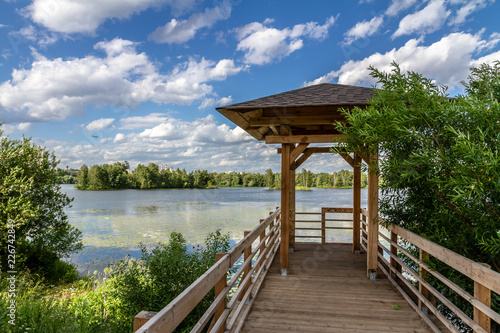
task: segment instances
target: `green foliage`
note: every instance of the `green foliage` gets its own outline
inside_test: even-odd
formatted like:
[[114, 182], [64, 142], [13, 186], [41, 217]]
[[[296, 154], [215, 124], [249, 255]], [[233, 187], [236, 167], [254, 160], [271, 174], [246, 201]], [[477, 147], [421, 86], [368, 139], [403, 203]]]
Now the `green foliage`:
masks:
[[[384, 185], [380, 202], [380, 211], [387, 223], [400, 225], [473, 260], [490, 264], [498, 271], [500, 267], [499, 235], [500, 225], [500, 101], [500, 65], [497, 61], [494, 65], [483, 65], [472, 69], [468, 81], [464, 83], [467, 95], [452, 99], [447, 97], [445, 88], [436, 86], [432, 81], [414, 72], [403, 74], [397, 64], [393, 64], [393, 70], [389, 73], [383, 73], [371, 67], [371, 74], [382, 86], [366, 109], [356, 109], [344, 112], [350, 126], [338, 123], [337, 128], [348, 137], [338, 148], [359, 151], [367, 149], [372, 153], [378, 152], [380, 157], [378, 172]], [[435, 267], [444, 274], [453, 277], [457, 274], [448, 267]], [[452, 300], [463, 306], [463, 301], [449, 291]], [[464, 277], [458, 277], [455, 281], [468, 289]], [[448, 293], [447, 288], [436, 283], [444, 293]]]
[[50, 275], [58, 266], [59, 259], [82, 248], [80, 231], [69, 224], [64, 209], [69, 206], [72, 200], [62, 192], [58, 184], [56, 167], [58, 163], [54, 154], [32, 143], [30, 139], [25, 138], [18, 140], [11, 139], [0, 131], [1, 140], [0, 159], [0, 221], [0, 255], [0, 263], [4, 271], [8, 270], [7, 251], [9, 228], [14, 236], [8, 243], [15, 246], [15, 267], [29, 269]]
[[[124, 258], [114, 266], [105, 269], [103, 274], [94, 273], [94, 277], [87, 277], [74, 280], [68, 285], [57, 287], [48, 284], [37, 276], [26, 273], [18, 276], [16, 281], [18, 293], [16, 299], [16, 326], [8, 325], [6, 316], [8, 303], [7, 290], [7, 280], [0, 275], [0, 331], [16, 333], [27, 332], [83, 332], [87, 333], [124, 332], [132, 332], [133, 317], [143, 310], [158, 311], [164, 307], [215, 263], [215, 253], [229, 251], [229, 235], [223, 235], [218, 230], [207, 235], [204, 245], [191, 250], [180, 233], [172, 233], [168, 244], [160, 244], [151, 249], [142, 248], [142, 260]], [[214, 298], [213, 289], [178, 328], [175, 332], [183, 332], [193, 326], [210, 305]]]

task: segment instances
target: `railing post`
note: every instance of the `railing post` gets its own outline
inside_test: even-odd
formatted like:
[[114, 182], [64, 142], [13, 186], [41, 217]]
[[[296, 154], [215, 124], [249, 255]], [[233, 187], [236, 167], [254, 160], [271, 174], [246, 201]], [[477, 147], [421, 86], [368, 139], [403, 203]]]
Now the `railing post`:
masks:
[[[491, 290], [479, 283], [474, 280], [474, 297], [487, 306], [491, 308]], [[491, 321], [490, 317], [485, 314], [474, 306], [474, 312], [473, 317], [474, 321], [478, 324], [487, 332], [491, 332]], [[482, 265], [488, 268], [491, 268], [491, 266], [487, 264], [483, 263]]]
[[[249, 273], [251, 269], [252, 263], [249, 264], [244, 270], [243, 274], [241, 278], [240, 283], [244, 280]], [[252, 248], [251, 244], [248, 248], [244, 249], [244, 262], [248, 261], [247, 260], [251, 255], [251, 246]], [[245, 285], [244, 291], [240, 294], [239, 299], [239, 301], [241, 301], [246, 293], [248, 288], [248, 284], [246, 287]], [[250, 232], [251, 231], [244, 231], [244, 237], [246, 237]]]
[[[259, 251], [259, 257], [260, 257], [264, 254], [265, 246], [266, 244], [264, 243], [260, 246]], [[265, 229], [260, 235], [260, 237], [259, 239], [261, 243], [264, 239], [266, 235]], [[263, 262], [262, 260], [256, 267], [255, 271], [257, 272], [260, 268]], [[261, 218], [259, 223], [261, 223], [265, 220]], [[270, 228], [269, 230], [271, 230]]]
[[[227, 273], [221, 277], [221, 278], [215, 285], [215, 300], [218, 296], [224, 289], [227, 285]], [[227, 305], [227, 300], [225, 297], [224, 299], [221, 303], [217, 308], [214, 316], [213, 323], [214, 325], [217, 321], [221, 316], [225, 309]], [[224, 257], [226, 253], [216, 253], [216, 262], [220, 260]], [[223, 333], [226, 327], [226, 323], [224, 323], [221, 327], [219, 333]]]
[[361, 157], [356, 152], [354, 155], [353, 182], [353, 246], [352, 250], [354, 254], [360, 254], [360, 219], [361, 197], [361, 170], [360, 166], [361, 162]]
[[325, 208], [322, 208], [321, 217], [321, 231], [322, 233], [321, 242], [323, 245], [326, 241], [326, 212]]
[[[402, 273], [402, 268], [400, 264], [393, 258], [391, 256], [390, 263], [391, 265], [397, 272]], [[395, 232], [391, 230], [390, 235], [390, 237], [391, 241], [397, 244], [398, 242], [398, 236]], [[397, 247], [391, 243], [390, 248], [391, 253], [397, 257]], [[393, 278], [395, 279], [396, 278], [396, 274], [393, 274]]]
[[[435, 302], [434, 298], [426, 287], [421, 283], [419, 283], [419, 292], [434, 305]], [[429, 282], [429, 274], [427, 270], [420, 266], [419, 269], [419, 274], [424, 281]], [[429, 253], [426, 252], [421, 249], [420, 250], [420, 261], [427, 263], [429, 262], [430, 257]], [[427, 314], [428, 313], [428, 309], [420, 299], [419, 300], [419, 306], [422, 311]]]
[[[367, 219], [366, 215], [362, 214], [362, 221], [365, 222], [361, 224], [362, 231], [362, 235], [366, 240], [368, 236], [367, 232], [366, 223]], [[365, 247], [367, 244], [368, 243], [365, 243]]]

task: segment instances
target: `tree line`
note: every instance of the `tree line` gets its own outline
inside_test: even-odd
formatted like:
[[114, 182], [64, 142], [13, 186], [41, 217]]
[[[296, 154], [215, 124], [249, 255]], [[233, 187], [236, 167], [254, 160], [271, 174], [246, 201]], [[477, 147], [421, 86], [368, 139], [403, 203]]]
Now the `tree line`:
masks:
[[[125, 163], [117, 162], [113, 164], [95, 165], [90, 166], [84, 165], [77, 171], [71, 170], [58, 170], [60, 183], [75, 184], [78, 189], [86, 190], [129, 189], [182, 188], [245, 187], [268, 187], [272, 189], [281, 189], [281, 173], [273, 173], [271, 169], [267, 169], [265, 173], [235, 172], [224, 172], [220, 173], [203, 170], [197, 170], [188, 172], [184, 169], [168, 170], [161, 170], [154, 162], [147, 165], [139, 164], [136, 169], [130, 172]], [[330, 173], [314, 173], [303, 168], [300, 173], [296, 173], [296, 186], [307, 188], [311, 187], [326, 188], [352, 188], [353, 182], [353, 172], [348, 170]], [[362, 174], [362, 186], [367, 187], [367, 174]]]

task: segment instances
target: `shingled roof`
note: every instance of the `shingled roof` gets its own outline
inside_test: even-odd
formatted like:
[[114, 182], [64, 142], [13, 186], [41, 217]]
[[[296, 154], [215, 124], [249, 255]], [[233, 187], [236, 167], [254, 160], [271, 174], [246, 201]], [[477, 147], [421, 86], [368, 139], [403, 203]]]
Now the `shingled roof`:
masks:
[[302, 142], [306, 140], [318, 142], [331, 142], [332, 137], [339, 134], [333, 123], [346, 121], [340, 109], [366, 106], [375, 93], [375, 89], [346, 85], [323, 83], [248, 101], [216, 108], [219, 112], [258, 140], [265, 140], [269, 143], [284, 142]]
[[318, 106], [332, 106], [355, 105], [361, 105], [366, 104], [369, 99], [373, 96], [374, 92], [372, 88], [327, 83], [323, 83], [281, 93], [244, 102], [216, 108], [220, 110], [255, 109], [260, 108], [283, 107]]

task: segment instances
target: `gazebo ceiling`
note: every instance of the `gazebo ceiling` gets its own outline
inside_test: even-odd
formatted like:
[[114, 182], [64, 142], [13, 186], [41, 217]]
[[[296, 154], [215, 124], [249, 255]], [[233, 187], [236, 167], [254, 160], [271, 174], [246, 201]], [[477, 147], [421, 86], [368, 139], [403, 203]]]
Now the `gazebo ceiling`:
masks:
[[374, 94], [374, 89], [354, 86], [324, 83], [239, 103], [217, 108], [219, 112], [258, 140], [264, 140], [268, 143], [304, 143], [332, 142], [333, 138], [340, 135], [333, 125], [334, 121], [345, 121], [345, 117], [340, 112], [341, 108], [365, 107], [370, 99]]

